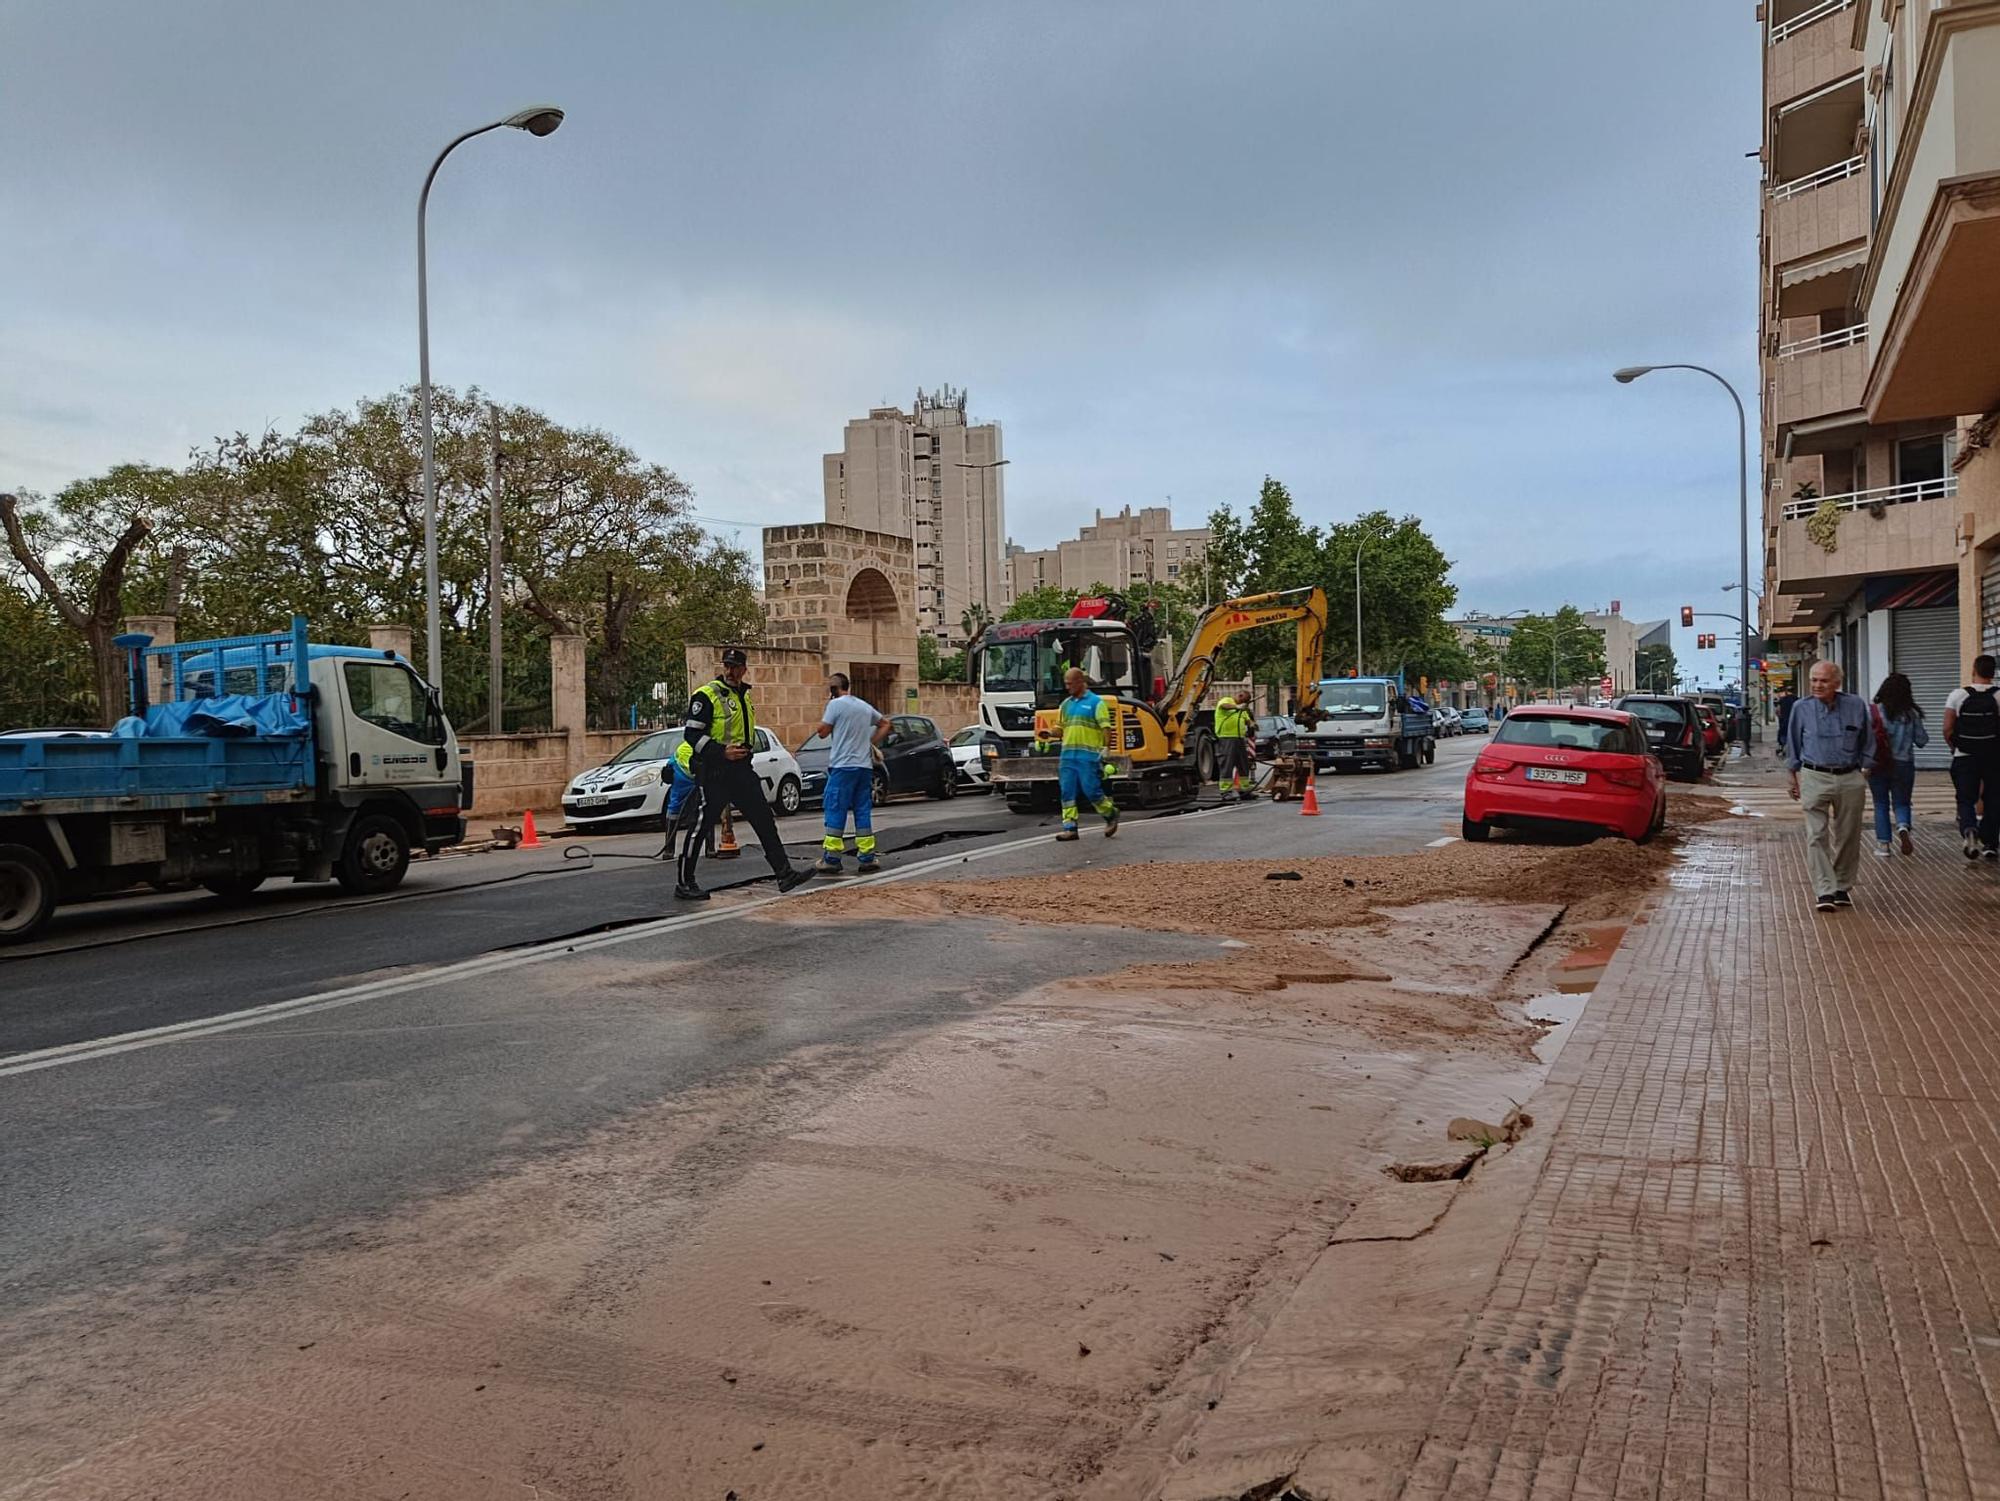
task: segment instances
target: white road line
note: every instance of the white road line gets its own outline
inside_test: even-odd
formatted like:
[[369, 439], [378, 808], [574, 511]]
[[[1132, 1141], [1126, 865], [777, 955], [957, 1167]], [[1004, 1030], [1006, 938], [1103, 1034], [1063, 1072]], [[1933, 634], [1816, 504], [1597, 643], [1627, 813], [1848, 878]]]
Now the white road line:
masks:
[[1443, 836], [1428, 843], [1426, 848], [1440, 848], [1458, 841], [1458, 836]]
[[[726, 909], [680, 915], [571, 939], [556, 940], [517, 950], [490, 953], [420, 973], [365, 983], [214, 1016], [26, 1053], [0, 1061], [0, 1078], [196, 1039], [529, 966], [572, 954], [602, 949], [658, 935], [735, 920], [759, 913], [786, 899], [774, 891]], [[1048, 843], [1050, 835], [1039, 834], [966, 852], [942, 855], [869, 879], [867, 886], [886, 884]], [[1177, 823], [1237, 810], [1217, 807], [1159, 820], [1126, 823], [1120, 834], [1128, 835], [1159, 823]]]

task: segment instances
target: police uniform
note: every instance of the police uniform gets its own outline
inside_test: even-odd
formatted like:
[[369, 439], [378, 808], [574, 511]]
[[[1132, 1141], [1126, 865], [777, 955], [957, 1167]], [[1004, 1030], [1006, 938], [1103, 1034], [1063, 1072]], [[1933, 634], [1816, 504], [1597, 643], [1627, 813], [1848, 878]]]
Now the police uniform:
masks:
[[[697, 884], [698, 857], [725, 808], [733, 805], [759, 838], [766, 857], [783, 890], [809, 878], [810, 871], [794, 871], [750, 758], [730, 759], [725, 753], [729, 746], [756, 747], [755, 723], [748, 682], [733, 686], [720, 676], [698, 689], [691, 698], [685, 722], [684, 745], [697, 786], [683, 820], [676, 896], [699, 900], [706, 895]], [[725, 666], [742, 661], [734, 649], [724, 655]]]

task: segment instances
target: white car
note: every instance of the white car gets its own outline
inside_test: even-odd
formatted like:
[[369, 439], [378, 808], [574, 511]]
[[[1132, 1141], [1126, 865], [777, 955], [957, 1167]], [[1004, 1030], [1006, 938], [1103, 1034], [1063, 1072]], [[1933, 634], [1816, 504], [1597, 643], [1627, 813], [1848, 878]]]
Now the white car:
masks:
[[[569, 827], [580, 830], [631, 821], [659, 824], [663, 818], [673, 777], [673, 758], [684, 737], [684, 730], [678, 727], [643, 735], [604, 765], [579, 773], [562, 793], [562, 807]], [[780, 815], [795, 813], [800, 806], [802, 781], [797, 761], [767, 729], [756, 729], [758, 747], [750, 760], [768, 800]]]
[[986, 732], [981, 726], [973, 725], [958, 730], [948, 741], [957, 779], [964, 788], [991, 790], [987, 769], [982, 753], [982, 743]]

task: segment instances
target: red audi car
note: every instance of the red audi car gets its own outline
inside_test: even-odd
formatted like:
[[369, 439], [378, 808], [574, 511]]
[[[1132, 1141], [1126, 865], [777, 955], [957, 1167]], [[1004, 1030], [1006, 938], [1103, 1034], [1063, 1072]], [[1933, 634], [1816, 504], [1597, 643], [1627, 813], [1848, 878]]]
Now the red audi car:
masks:
[[1474, 762], [1466, 781], [1462, 830], [1467, 841], [1484, 841], [1494, 827], [1592, 828], [1644, 843], [1662, 828], [1666, 814], [1665, 776], [1659, 761], [1650, 753], [1644, 729], [1631, 714], [1618, 710], [1528, 704], [1510, 713]]

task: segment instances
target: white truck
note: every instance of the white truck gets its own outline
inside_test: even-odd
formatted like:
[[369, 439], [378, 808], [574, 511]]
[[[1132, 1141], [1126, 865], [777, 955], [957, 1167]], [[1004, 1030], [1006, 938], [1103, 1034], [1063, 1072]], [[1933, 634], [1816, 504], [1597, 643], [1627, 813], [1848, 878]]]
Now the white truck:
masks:
[[[370, 648], [312, 643], [301, 617], [288, 633], [153, 647], [144, 635], [117, 638], [131, 659], [132, 711], [109, 731], [0, 732], [0, 944], [27, 942], [42, 931], [56, 905], [125, 886], [194, 884], [227, 899], [241, 899], [273, 875], [304, 882], [335, 881], [352, 893], [382, 893], [401, 883], [414, 848], [434, 852], [462, 841], [473, 776], [434, 690], [397, 654]], [[165, 684], [159, 703], [147, 701], [148, 666], [156, 666]]]

